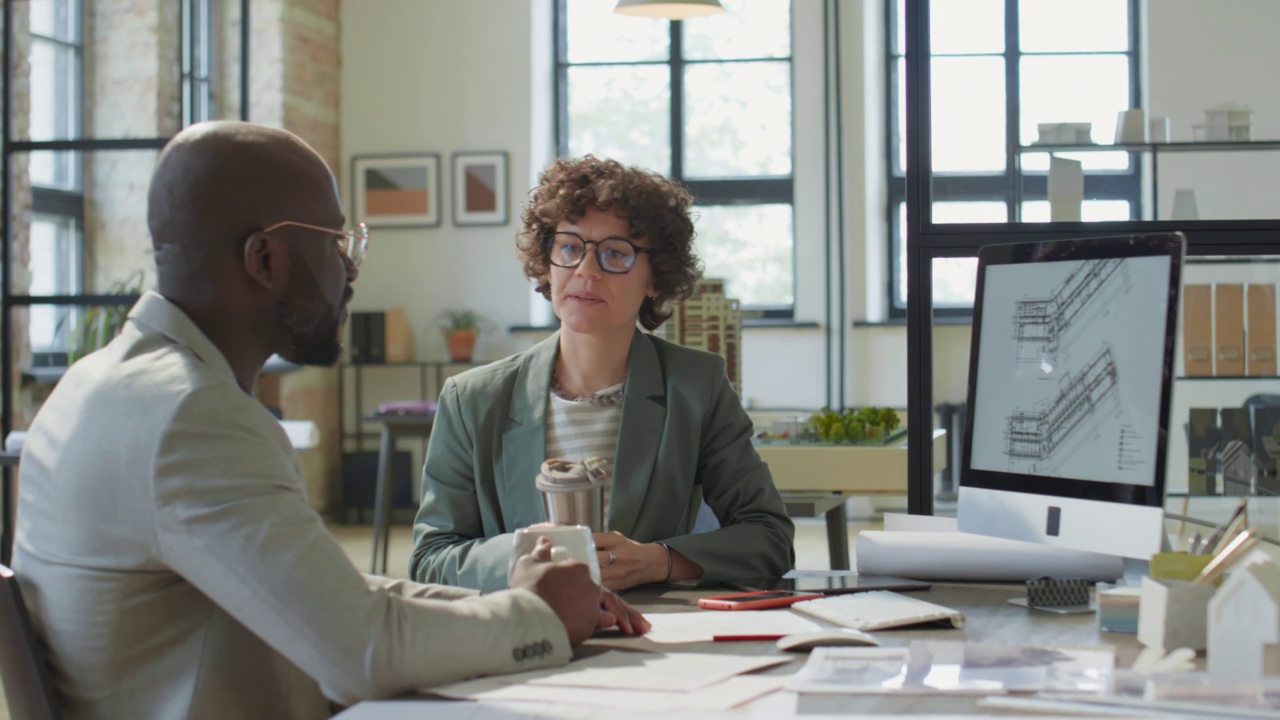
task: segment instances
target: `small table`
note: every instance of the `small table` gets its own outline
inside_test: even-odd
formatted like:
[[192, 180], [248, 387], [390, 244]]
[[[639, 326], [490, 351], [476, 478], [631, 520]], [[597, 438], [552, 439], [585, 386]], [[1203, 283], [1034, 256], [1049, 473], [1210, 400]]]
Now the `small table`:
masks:
[[387, 556], [389, 552], [390, 519], [392, 486], [391, 460], [396, 440], [403, 437], [429, 437], [434, 421], [434, 413], [417, 414], [373, 414], [362, 419], [382, 424], [374, 502], [374, 528], [371, 573], [379, 573], [379, 552], [381, 546], [381, 573], [385, 574], [387, 570]]

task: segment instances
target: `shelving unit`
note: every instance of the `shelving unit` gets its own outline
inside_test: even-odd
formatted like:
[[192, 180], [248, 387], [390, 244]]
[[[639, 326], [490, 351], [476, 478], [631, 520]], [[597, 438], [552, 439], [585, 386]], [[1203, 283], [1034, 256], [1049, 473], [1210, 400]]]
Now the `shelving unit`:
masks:
[[[445, 371], [452, 368], [470, 368], [481, 364], [472, 362], [465, 363], [448, 361], [417, 361], [397, 363], [365, 364], [343, 363], [339, 365], [338, 387], [339, 395], [339, 433], [345, 452], [347, 440], [354, 439], [356, 453], [364, 450], [364, 438], [379, 436], [380, 427], [375, 431], [365, 432], [365, 426], [372, 423], [364, 418], [375, 408], [364, 408], [364, 373], [370, 370], [394, 368], [416, 368], [418, 372], [418, 400], [437, 399], [447, 376]], [[346, 417], [346, 394], [345, 390], [348, 373], [352, 376], [354, 426], [348, 429]], [[429, 387], [434, 391], [428, 394]], [[429, 375], [432, 381], [429, 386]]]
[[[1211, 153], [1222, 152], [1262, 152], [1280, 150], [1280, 140], [1259, 141], [1209, 141], [1187, 142], [1103, 144], [1035, 144], [1017, 147], [1016, 152], [1019, 160], [1017, 168], [1020, 177], [1025, 175], [1021, 160], [1025, 155], [1046, 153], [1051, 154], [1126, 152], [1136, 157], [1145, 155], [1150, 157], [1151, 216], [1153, 220], [1159, 218], [1159, 158], [1161, 154]], [[1021, 195], [1014, 207], [1021, 208]], [[1020, 191], [1023, 185], [1020, 181], [1017, 186]]]

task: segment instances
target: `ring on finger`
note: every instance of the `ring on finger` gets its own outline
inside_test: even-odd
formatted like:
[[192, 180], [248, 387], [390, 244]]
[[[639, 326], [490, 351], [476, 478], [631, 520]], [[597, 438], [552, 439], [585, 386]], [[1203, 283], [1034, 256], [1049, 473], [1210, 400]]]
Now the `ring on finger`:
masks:
[[612, 565], [617, 561], [617, 557], [616, 553], [612, 550], [604, 550], [607, 554], [608, 558], [603, 566], [608, 567]]

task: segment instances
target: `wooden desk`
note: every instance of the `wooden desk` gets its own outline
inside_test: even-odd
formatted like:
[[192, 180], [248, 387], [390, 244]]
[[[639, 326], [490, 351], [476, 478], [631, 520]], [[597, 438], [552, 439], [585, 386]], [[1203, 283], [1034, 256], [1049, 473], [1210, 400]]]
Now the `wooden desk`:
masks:
[[[389, 550], [390, 518], [393, 477], [391, 469], [391, 462], [396, 440], [403, 437], [424, 438], [429, 436], [434, 422], [434, 413], [426, 414], [378, 414], [367, 416], [363, 420], [382, 424], [375, 493], [373, 547], [370, 573], [386, 574]], [[381, 552], [381, 572], [378, 568], [380, 548]]]
[[[783, 497], [789, 516], [811, 516], [825, 514], [829, 547], [830, 567], [834, 569], [850, 569], [845, 500], [849, 497], [863, 495], [907, 495], [907, 447], [905, 439], [899, 444], [880, 446], [846, 446], [760, 445], [755, 448], [762, 459], [769, 465], [775, 485]], [[933, 474], [941, 472], [946, 467], [946, 430], [934, 429], [932, 441]]]
[[[963, 640], [979, 642], [1072, 646], [1110, 646], [1116, 651], [1116, 668], [1129, 667], [1141, 649], [1134, 634], [1098, 632], [1094, 614], [1063, 615], [1011, 606], [1006, 599], [1023, 594], [1021, 584], [937, 584], [930, 590], [910, 595], [962, 611], [967, 621], [964, 629], [899, 629], [874, 632], [884, 647], [905, 646], [915, 640]], [[975, 705], [982, 695], [794, 695], [784, 692], [771, 694], [723, 715], [730, 717], [768, 717], [827, 713], [838, 714], [947, 714], [992, 713]], [[788, 676], [798, 672], [808, 657], [805, 653], [782, 653], [771, 641], [718, 643], [657, 644], [643, 638], [593, 638], [576, 651], [577, 657], [612, 649], [658, 652], [682, 652], [794, 656], [790, 663], [759, 671], [763, 674]], [[643, 589], [626, 593], [623, 597], [647, 614], [695, 611], [697, 597], [725, 592], [717, 589], [688, 590]], [[619, 717], [618, 713], [601, 709], [600, 716]], [[623, 713], [623, 717], [644, 717]]]

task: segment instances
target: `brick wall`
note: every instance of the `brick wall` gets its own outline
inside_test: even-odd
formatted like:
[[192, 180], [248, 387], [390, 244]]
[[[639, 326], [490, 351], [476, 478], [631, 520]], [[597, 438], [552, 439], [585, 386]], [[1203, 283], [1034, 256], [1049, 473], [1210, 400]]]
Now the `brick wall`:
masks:
[[[336, 175], [340, 175], [338, 122], [339, 96], [338, 0], [256, 0], [251, 7], [251, 95], [250, 118], [254, 121], [287, 129], [305, 139], [324, 158]], [[341, 501], [340, 488], [341, 446], [338, 422], [337, 372], [332, 369], [309, 368], [280, 377], [278, 387], [264, 386], [264, 393], [278, 396], [285, 418], [313, 420], [318, 425], [322, 441], [317, 448], [300, 453], [311, 504], [321, 511], [336, 508]]]

